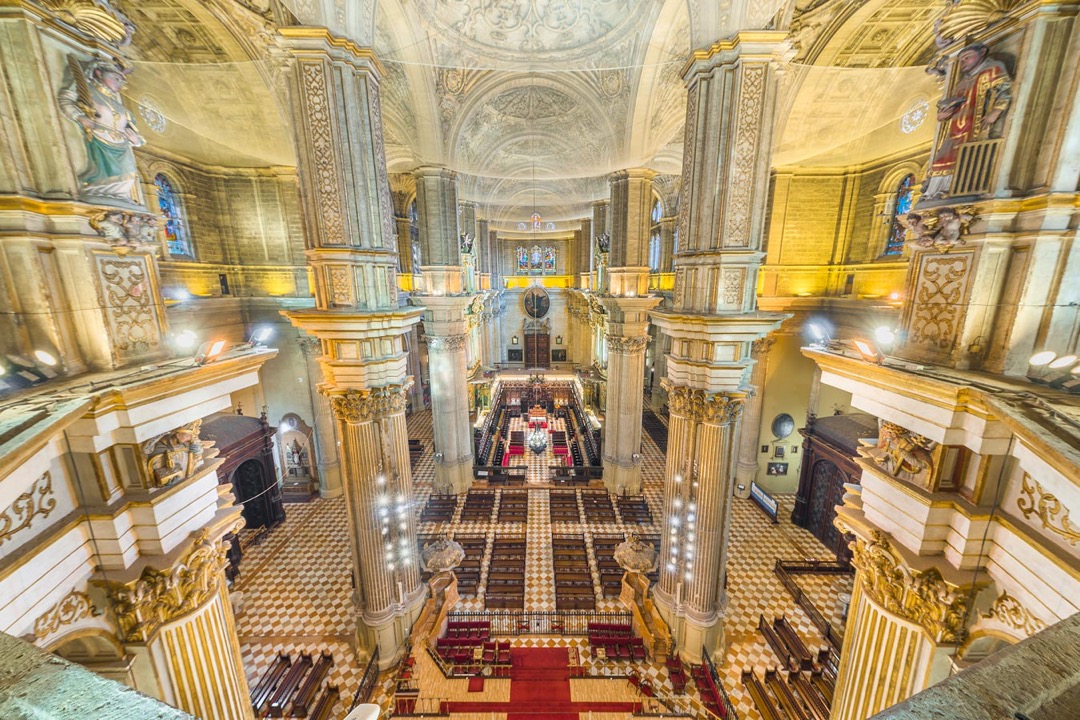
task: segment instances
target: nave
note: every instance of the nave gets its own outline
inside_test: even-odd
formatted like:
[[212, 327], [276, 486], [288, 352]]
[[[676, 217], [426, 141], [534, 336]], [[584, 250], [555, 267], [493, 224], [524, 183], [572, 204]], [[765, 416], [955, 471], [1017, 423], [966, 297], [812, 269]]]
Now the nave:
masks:
[[[288, 519], [245, 555], [237, 587], [243, 594], [243, 607], [236, 617], [246, 675], [252, 688], [280, 654], [332, 652], [335, 661], [327, 683], [338, 688], [342, 699], [331, 718], [343, 718], [364, 674], [350, 650], [351, 609], [346, 514], [344, 497], [288, 505]], [[763, 678], [767, 670], [784, 666], [758, 630], [759, 619], [784, 617], [812, 652], [825, 645], [820, 633], [774, 572], [776, 560], [835, 559], [815, 537], [790, 523], [783, 510], [776, 525], [750, 500], [733, 498], [726, 631], [730, 644], [723, 662], [715, 668], [739, 719], [758, 720], [761, 716], [741, 676], [749, 668]], [[493, 488], [497, 500], [485, 519], [461, 519], [467, 500], [456, 500], [450, 521], [419, 521], [418, 536], [429, 539], [448, 533], [457, 539], [484, 537], [480, 578], [485, 579], [496, 543], [503, 538], [526, 538], [523, 584], [524, 611], [536, 614], [558, 612], [552, 536], [581, 536], [587, 545], [597, 619], [624, 610], [617, 597], [605, 594], [597, 557], [598, 539], [636, 533], [646, 536], [660, 532], [655, 524], [628, 522], [615, 502], [615, 521], [592, 521], [579, 504], [579, 518], [552, 520], [552, 498], [571, 492], [576, 498], [596, 492], [594, 488]], [[627, 678], [635, 676], [659, 693], [674, 692], [669, 669], [662, 663], [599, 657], [588, 637], [556, 634], [493, 634], [490, 640], [517, 648], [568, 648], [570, 661], [581, 664], [583, 677], [570, 680], [575, 701], [641, 703], [644, 695]], [[441, 703], [504, 703], [512, 701], [511, 678], [486, 676], [482, 691], [469, 692], [470, 678], [446, 678], [430, 655], [414, 654], [409, 686], [417, 688], [418, 709], [438, 707]], [[414, 512], [420, 520], [432, 500], [433, 463], [431, 413], [415, 412], [408, 420], [410, 438], [426, 448], [414, 464]], [[827, 617], [839, 621], [839, 594], [851, 591], [850, 576], [801, 575], [798, 585]], [[644, 497], [654, 521], [661, 517], [663, 457], [651, 436], [644, 435]], [[527, 493], [527, 521], [499, 522], [499, 508], [508, 494]], [[399, 678], [394, 670], [381, 675], [372, 701], [389, 706]], [[485, 607], [485, 593], [466, 594], [464, 582], [457, 612], [476, 618]], [[451, 718], [506, 718], [505, 712], [454, 713]], [[687, 670], [686, 695], [699, 698], [700, 687]], [[609, 715], [593, 712], [593, 719], [628, 717], [626, 711]], [[790, 507], [794, 497], [781, 494], [780, 505]]]

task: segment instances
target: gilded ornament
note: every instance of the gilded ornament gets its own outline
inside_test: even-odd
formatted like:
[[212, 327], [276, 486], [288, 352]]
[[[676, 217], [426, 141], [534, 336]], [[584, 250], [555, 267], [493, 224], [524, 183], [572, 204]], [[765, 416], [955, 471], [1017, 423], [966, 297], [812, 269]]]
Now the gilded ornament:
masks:
[[874, 601], [887, 611], [919, 624], [936, 643], [962, 643], [966, 635], [965, 621], [967, 614], [965, 603], [967, 594], [958, 587], [947, 583], [936, 568], [920, 571], [907, 567], [892, 547], [886, 535], [878, 530], [873, 530], [870, 541], [858, 537], [853, 546], [853, 563], [860, 572], [863, 591]]
[[737, 421], [741, 414], [745, 397], [743, 394], [713, 393], [684, 386], [676, 386], [665, 380], [661, 384], [668, 393], [668, 401], [671, 415], [684, 417], [694, 422], [722, 425], [728, 425]]
[[1025, 636], [1033, 635], [1046, 627], [1046, 623], [1035, 617], [1015, 598], [1003, 591], [988, 612], [983, 614], [983, 618], [995, 620], [1009, 627], [1019, 631]]
[[1017, 503], [1026, 520], [1034, 513], [1042, 522], [1042, 527], [1060, 536], [1072, 545], [1076, 545], [1080, 540], [1080, 531], [1072, 525], [1069, 519], [1070, 512], [1055, 495], [1046, 492], [1037, 481], [1033, 481], [1029, 475], [1025, 473], [1022, 479], [1022, 496], [1018, 498]]
[[351, 424], [363, 423], [394, 415], [405, 411], [407, 403], [407, 393], [412, 381], [405, 383], [388, 385], [376, 388], [363, 390], [350, 389], [341, 394], [335, 394], [330, 397], [331, 406], [337, 418]]
[[908, 213], [903, 219], [907, 229], [907, 241], [922, 247], [932, 247], [941, 251], [946, 251], [954, 246], [967, 244], [963, 237], [968, 234], [970, 226], [976, 217], [974, 206], [953, 207], [946, 207], [939, 209], [936, 214], [930, 211], [918, 213], [914, 212]]
[[60, 627], [71, 624], [85, 618], [101, 615], [102, 611], [96, 607], [90, 597], [85, 593], [77, 590], [73, 590], [63, 598], [43, 613], [34, 623], [34, 636], [39, 639], [46, 637], [56, 632]]
[[934, 466], [933, 450], [938, 446], [936, 442], [891, 422], [881, 420], [879, 424], [879, 437], [875, 447], [864, 450], [862, 454], [870, 459], [889, 475], [898, 479], [914, 483], [928, 488], [933, 478]]
[[198, 420], [152, 439], [143, 445], [143, 451], [146, 458], [146, 465], [151, 486], [158, 488], [167, 486], [194, 476], [203, 463], [205, 451], [215, 445], [214, 441], [202, 441], [199, 436], [202, 420]]
[[606, 338], [608, 351], [612, 353], [629, 354], [639, 353], [644, 351], [650, 339], [649, 336], [645, 336], [627, 337], [615, 335], [607, 335]]
[[204, 529], [198, 535], [189, 550], [169, 568], [162, 570], [147, 566], [138, 578], [127, 583], [99, 581], [106, 591], [125, 642], [147, 643], [162, 625], [197, 609], [218, 590], [223, 571], [228, 564], [226, 542], [210, 539], [209, 530]]
[[46, 472], [33, 483], [28, 491], [19, 495], [14, 501], [0, 516], [0, 546], [20, 531], [30, 526], [33, 519], [39, 515], [47, 518], [56, 505], [56, 500], [53, 494], [50, 474]]
[[105, 42], [123, 47], [130, 43], [136, 27], [128, 18], [113, 7], [108, 0], [40, 0], [41, 4], [53, 13], [60, 22]]

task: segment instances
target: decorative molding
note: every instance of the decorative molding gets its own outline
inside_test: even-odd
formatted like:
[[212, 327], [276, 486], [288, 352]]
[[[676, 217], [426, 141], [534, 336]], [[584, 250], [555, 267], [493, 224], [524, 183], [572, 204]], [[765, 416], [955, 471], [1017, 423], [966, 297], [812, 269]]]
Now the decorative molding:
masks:
[[644, 352], [647, 345], [650, 340], [650, 336], [638, 336], [628, 337], [610, 334], [605, 336], [609, 353], [610, 352], [622, 354], [632, 354]]
[[1045, 492], [1041, 485], [1026, 473], [1022, 477], [1022, 495], [1017, 499], [1017, 504], [1026, 519], [1030, 519], [1031, 514], [1036, 514], [1042, 523], [1042, 527], [1060, 536], [1070, 544], [1075, 546], [1080, 540], [1080, 530], [1073, 526], [1069, 519], [1070, 512], [1055, 495]]
[[466, 346], [468, 337], [465, 333], [460, 335], [440, 336], [425, 335], [424, 340], [431, 351], [438, 352], [452, 352], [463, 351]]
[[34, 636], [38, 639], [46, 637], [56, 632], [60, 627], [74, 623], [82, 619], [101, 615], [103, 611], [95, 606], [90, 596], [80, 590], [72, 590], [71, 592], [39, 616], [34, 622]]
[[346, 245], [337, 166], [336, 147], [331, 120], [331, 112], [326, 79], [326, 74], [329, 70], [322, 61], [301, 63], [300, 89], [305, 98], [307, 134], [310, 138], [312, 176], [315, 193], [318, 199], [319, 208], [318, 212], [324, 243], [330, 245]]
[[31, 485], [30, 489], [18, 496], [13, 502], [0, 516], [0, 546], [20, 531], [29, 527], [34, 518], [39, 515], [47, 518], [56, 505], [56, 500], [53, 495], [53, 491], [50, 473], [46, 472]]
[[668, 402], [671, 414], [684, 417], [694, 422], [723, 425], [729, 425], [735, 423], [741, 415], [745, 398], [745, 394], [711, 393], [703, 390], [675, 385], [664, 379], [661, 387], [668, 392]]
[[728, 306], [741, 306], [744, 294], [744, 282], [745, 272], [740, 269], [727, 268], [722, 270], [721, 280], [722, 292], [722, 302]]
[[95, 261], [101, 282], [98, 291], [106, 314], [114, 355], [121, 360], [132, 360], [160, 350], [162, 345], [162, 325], [150, 257], [143, 255], [134, 255], [126, 258], [107, 253], [95, 253]]
[[965, 621], [967, 614], [965, 603], [967, 593], [945, 581], [937, 568], [920, 571], [907, 567], [891, 545], [887, 536], [879, 530], [872, 530], [870, 541], [857, 536], [853, 546], [853, 563], [861, 573], [862, 589], [871, 599], [887, 611], [921, 626], [936, 643], [962, 643], [966, 635]]
[[304, 357], [319, 357], [323, 354], [320, 340], [316, 337], [298, 337], [297, 342], [301, 352]]
[[916, 255], [916, 260], [919, 264], [914, 285], [912, 315], [908, 324], [909, 344], [919, 346], [936, 355], [949, 352], [953, 347], [965, 309], [971, 277], [970, 269], [973, 263], [973, 254], [969, 252], [951, 254], [921, 253]]
[[776, 336], [767, 336], [756, 339], [752, 343], [752, 356], [760, 360], [768, 354], [774, 346], [776, 342]]
[[1047, 627], [1046, 623], [1035, 617], [1015, 598], [1003, 591], [993, 605], [982, 617], [986, 619], [994, 620], [1006, 626], [1019, 631], [1029, 637]]
[[[755, 171], [759, 166], [759, 150], [766, 81], [767, 63], [743, 64], [735, 122], [734, 143], [731, 161], [731, 172], [727, 180], [729, 196], [726, 209], [727, 221], [720, 240], [723, 247], [750, 247], [753, 199], [755, 184]], [[728, 292], [725, 270], [725, 294]]]
[[209, 529], [202, 529], [190, 548], [170, 567], [162, 570], [147, 566], [137, 579], [124, 583], [109, 581], [95, 581], [104, 588], [111, 603], [124, 642], [147, 643], [162, 625], [197, 609], [217, 591], [224, 570], [228, 563], [226, 542], [210, 539]]
[[333, 412], [338, 419], [351, 424], [357, 424], [371, 421], [404, 412], [407, 405], [407, 393], [412, 384], [411, 382], [388, 385], [376, 388], [361, 390], [350, 389], [341, 394], [331, 395], [330, 401]]

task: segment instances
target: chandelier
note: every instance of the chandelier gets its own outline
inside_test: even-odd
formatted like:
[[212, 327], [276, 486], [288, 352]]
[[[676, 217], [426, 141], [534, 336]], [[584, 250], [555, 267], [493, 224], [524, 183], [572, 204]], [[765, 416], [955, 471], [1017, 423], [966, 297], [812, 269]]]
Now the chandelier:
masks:
[[541, 428], [534, 428], [527, 437], [527, 443], [529, 447], [534, 453], [539, 454], [543, 453], [547, 448], [547, 434]]

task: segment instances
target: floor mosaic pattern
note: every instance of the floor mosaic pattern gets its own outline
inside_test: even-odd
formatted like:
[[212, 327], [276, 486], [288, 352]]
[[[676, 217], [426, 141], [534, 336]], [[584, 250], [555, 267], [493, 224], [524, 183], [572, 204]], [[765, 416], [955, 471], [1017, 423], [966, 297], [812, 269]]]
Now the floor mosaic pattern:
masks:
[[[349, 645], [353, 623], [346, 511], [343, 497], [286, 506], [287, 520], [246, 553], [235, 589], [241, 598], [237, 624], [248, 681], [253, 684], [279, 653], [331, 651], [335, 661], [330, 677], [343, 696], [334, 718], [342, 718], [363, 674]], [[730, 647], [718, 672], [742, 720], [757, 720], [760, 716], [741, 684], [740, 671], [753, 666], [760, 672], [779, 663], [756, 629], [759, 617], [785, 615], [812, 651], [824, 643], [806, 615], [795, 604], [773, 572], [774, 559], [830, 558], [828, 551], [812, 535], [788, 522], [794, 496], [780, 496], [780, 524], [773, 524], [751, 501], [735, 499], [732, 506], [728, 593], [729, 605], [724, 621]], [[462, 502], [458, 503], [452, 523], [418, 522], [418, 534], [428, 537], [446, 533], [487, 538], [479, 587], [483, 588], [494, 538], [525, 535], [527, 542], [525, 605], [528, 610], [555, 610], [555, 600], [550, 537], [554, 534], [584, 535], [598, 600], [597, 611], [622, 610], [617, 600], [603, 598], [592, 539], [594, 535], [659, 534], [658, 526], [626, 523], [616, 510], [616, 522], [551, 522], [549, 506], [550, 489], [533, 487], [497, 490], [493, 513], [487, 520], [460, 521]], [[418, 517], [430, 494], [433, 475], [431, 415], [426, 411], [409, 417], [410, 437], [422, 441], [425, 452], [413, 461], [414, 509]], [[602, 662], [591, 656], [584, 638], [513, 638], [515, 647], [576, 647], [580, 659], [595, 675], [625, 676], [629, 663]], [[662, 518], [662, 490], [664, 457], [650, 437], [643, 433], [644, 494], [654, 520]], [[838, 593], [850, 591], [850, 579], [802, 577], [799, 583], [819, 604], [826, 617], [839, 617]], [[528, 492], [528, 523], [498, 523], [497, 518], [502, 493]], [[441, 678], [436, 691], [446, 700], [470, 700], [466, 681]], [[637, 672], [657, 687], [667, 684], [665, 668], [638, 664]], [[476, 597], [463, 597], [462, 610], [483, 608], [482, 589]], [[580, 494], [592, 490], [576, 488], [580, 513], [584, 517]], [[625, 680], [610, 680], [621, 688], [614, 694], [622, 697]]]

